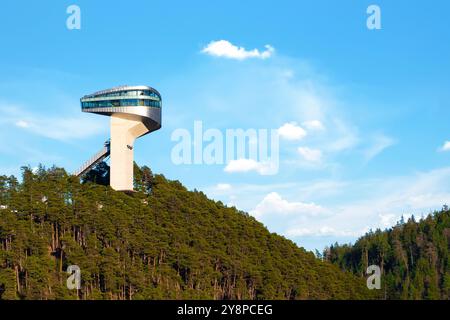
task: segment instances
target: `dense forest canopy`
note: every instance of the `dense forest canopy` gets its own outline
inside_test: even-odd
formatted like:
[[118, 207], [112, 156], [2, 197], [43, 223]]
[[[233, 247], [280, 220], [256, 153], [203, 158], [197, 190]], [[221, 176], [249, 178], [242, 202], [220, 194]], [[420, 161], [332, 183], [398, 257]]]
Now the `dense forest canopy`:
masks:
[[337, 244], [325, 249], [323, 255], [324, 259], [333, 263], [343, 270], [352, 272], [362, 277], [368, 265], [378, 265], [381, 270], [381, 288], [378, 292], [378, 298], [385, 299], [450, 299], [450, 261], [449, 257], [450, 239], [450, 211], [446, 205], [442, 210], [429, 215], [417, 222], [413, 215], [406, 223], [402, 218], [395, 227], [385, 231], [378, 230], [369, 233], [362, 237], [353, 245], [341, 245]]
[[[179, 181], [170, 181], [161, 175], [154, 175], [148, 167], [135, 167], [135, 193], [116, 192], [106, 185], [108, 180], [107, 169], [103, 164], [82, 183], [78, 178], [69, 175], [61, 168], [39, 168], [36, 172], [24, 166], [21, 183], [14, 177], [0, 176], [0, 299], [230, 299], [363, 299], [373, 297], [373, 293], [366, 288], [364, 280], [326, 261], [322, 261], [285, 238], [269, 232], [263, 225], [247, 214], [208, 199], [202, 192], [187, 190]], [[81, 290], [70, 290], [66, 287], [67, 269], [71, 264], [81, 267]]]

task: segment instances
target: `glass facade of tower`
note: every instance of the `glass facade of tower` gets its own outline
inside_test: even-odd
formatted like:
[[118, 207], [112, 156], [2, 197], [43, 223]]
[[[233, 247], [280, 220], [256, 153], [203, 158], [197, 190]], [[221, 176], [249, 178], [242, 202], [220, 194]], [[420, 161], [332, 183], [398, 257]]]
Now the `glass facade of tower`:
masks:
[[123, 87], [123, 89], [119, 88], [98, 92], [81, 98], [81, 104], [82, 108], [91, 108], [114, 107], [129, 107], [138, 106], [146, 107], [161, 108], [161, 95], [155, 90], [150, 88], [130, 87]]
[[120, 107], [137, 106], [143, 106], [159, 108], [161, 107], [161, 102], [152, 100], [144, 99], [129, 99], [113, 100], [109, 100], [95, 101], [86, 101], [82, 102], [82, 107], [85, 108], [111, 107], [117, 107], [122, 106]]

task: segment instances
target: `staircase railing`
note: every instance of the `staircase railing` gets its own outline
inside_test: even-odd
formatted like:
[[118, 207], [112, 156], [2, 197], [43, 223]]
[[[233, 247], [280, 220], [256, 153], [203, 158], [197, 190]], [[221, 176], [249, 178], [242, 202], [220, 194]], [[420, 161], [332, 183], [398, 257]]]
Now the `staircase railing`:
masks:
[[75, 172], [74, 171], [74, 175], [79, 176], [81, 176], [91, 169], [94, 166], [103, 160], [110, 155], [110, 144], [109, 139], [107, 142], [106, 140], [104, 147], [92, 157], [87, 161]]

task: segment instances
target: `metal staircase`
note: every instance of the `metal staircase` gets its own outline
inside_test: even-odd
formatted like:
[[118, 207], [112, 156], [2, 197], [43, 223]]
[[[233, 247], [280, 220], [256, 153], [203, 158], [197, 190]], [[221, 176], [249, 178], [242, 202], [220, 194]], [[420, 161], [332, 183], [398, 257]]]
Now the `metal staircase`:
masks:
[[78, 176], [78, 177], [83, 175], [89, 171], [90, 169], [110, 155], [110, 140], [107, 140], [105, 143], [103, 148], [87, 161], [83, 164], [81, 168], [79, 168], [75, 173], [74, 171], [74, 175]]

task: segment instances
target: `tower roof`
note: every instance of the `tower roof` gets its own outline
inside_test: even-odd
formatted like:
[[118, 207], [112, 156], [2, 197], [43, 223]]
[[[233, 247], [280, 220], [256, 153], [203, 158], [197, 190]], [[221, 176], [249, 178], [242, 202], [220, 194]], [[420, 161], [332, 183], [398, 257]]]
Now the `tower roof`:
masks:
[[148, 90], [158, 95], [161, 100], [161, 96], [159, 92], [155, 89], [149, 86], [142, 85], [134, 86], [122, 85], [124, 86], [119, 86], [95, 92], [94, 93], [83, 96], [82, 99], [88, 98], [92, 98], [103, 95], [112, 93], [125, 91], [142, 90]]

